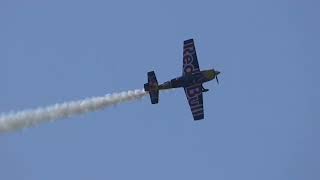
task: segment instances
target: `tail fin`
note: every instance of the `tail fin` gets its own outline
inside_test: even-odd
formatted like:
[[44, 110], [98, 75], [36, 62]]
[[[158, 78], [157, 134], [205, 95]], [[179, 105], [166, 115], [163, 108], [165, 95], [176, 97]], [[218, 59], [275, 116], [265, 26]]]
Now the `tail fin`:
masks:
[[157, 104], [159, 100], [159, 91], [158, 82], [156, 78], [155, 72], [153, 71], [149, 71], [147, 75], [148, 75], [148, 83], [144, 84], [144, 87], [145, 91], [148, 91], [150, 96], [151, 102], [153, 104]]

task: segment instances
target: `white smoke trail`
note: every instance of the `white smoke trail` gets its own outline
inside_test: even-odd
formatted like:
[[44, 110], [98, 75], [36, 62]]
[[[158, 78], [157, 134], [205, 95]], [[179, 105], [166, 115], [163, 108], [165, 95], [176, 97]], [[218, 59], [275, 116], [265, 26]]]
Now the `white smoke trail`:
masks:
[[124, 102], [132, 101], [139, 99], [148, 94], [148, 93], [143, 90], [133, 90], [135, 91], [130, 91], [118, 93], [108, 94], [104, 96], [100, 97], [96, 97], [90, 98], [83, 100], [67, 102], [46, 107], [42, 107], [32, 110], [26, 110], [14, 113], [0, 115], [0, 133], [4, 132], [8, 132], [18, 130], [25, 128], [30, 127], [46, 122], [54, 121], [58, 119], [65, 118], [86, 113], [95, 111], [114, 105]]

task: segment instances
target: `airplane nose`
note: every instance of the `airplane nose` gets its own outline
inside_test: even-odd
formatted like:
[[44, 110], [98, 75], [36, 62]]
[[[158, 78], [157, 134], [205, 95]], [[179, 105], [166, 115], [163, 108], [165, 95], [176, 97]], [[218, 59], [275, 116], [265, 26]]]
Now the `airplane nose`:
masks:
[[220, 74], [220, 71], [215, 71], [216, 76], [217, 75]]

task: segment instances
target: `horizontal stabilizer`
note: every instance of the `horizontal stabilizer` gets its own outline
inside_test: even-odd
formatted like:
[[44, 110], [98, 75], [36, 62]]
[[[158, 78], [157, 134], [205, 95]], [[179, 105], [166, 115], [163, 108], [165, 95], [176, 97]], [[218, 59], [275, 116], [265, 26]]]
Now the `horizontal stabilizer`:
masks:
[[147, 75], [148, 75], [148, 83], [144, 84], [144, 87], [145, 91], [148, 91], [150, 96], [151, 102], [153, 104], [157, 104], [159, 100], [159, 91], [158, 82], [156, 78], [155, 72], [153, 71], [149, 71]]

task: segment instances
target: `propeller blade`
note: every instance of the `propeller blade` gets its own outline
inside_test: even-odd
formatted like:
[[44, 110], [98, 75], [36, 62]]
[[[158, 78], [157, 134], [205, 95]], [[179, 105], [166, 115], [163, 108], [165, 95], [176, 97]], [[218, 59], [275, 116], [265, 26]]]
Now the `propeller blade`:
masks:
[[219, 83], [218, 76], [216, 76], [216, 79], [218, 85]]

